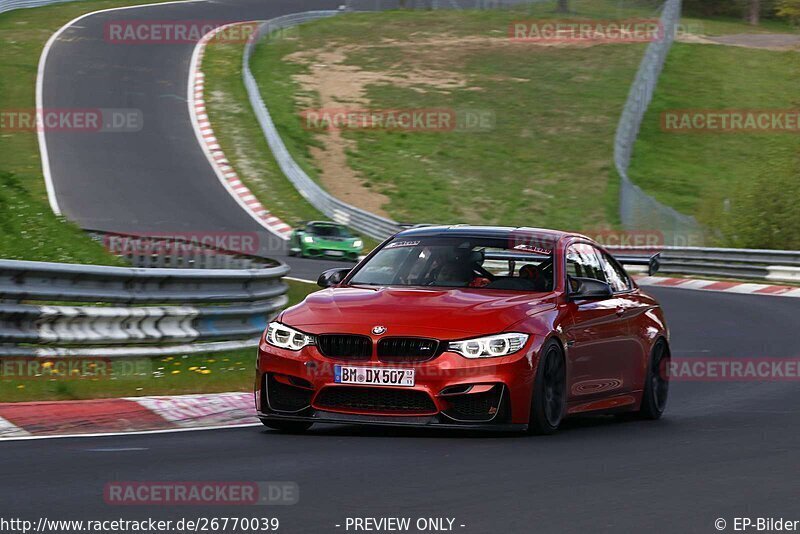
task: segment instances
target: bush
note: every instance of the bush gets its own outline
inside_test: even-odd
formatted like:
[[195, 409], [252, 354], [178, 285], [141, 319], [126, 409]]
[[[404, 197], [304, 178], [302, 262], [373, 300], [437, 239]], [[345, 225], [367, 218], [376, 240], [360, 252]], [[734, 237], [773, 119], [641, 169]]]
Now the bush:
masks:
[[[756, 177], [738, 191], [734, 192], [725, 210], [721, 209], [716, 222], [720, 244], [726, 246], [754, 248], [800, 250], [800, 210], [797, 206], [797, 200], [800, 196], [800, 181], [795, 174], [783, 172], [770, 172], [768, 165], [762, 174]], [[795, 170], [800, 170], [800, 155], [795, 164]]]
[[[749, 0], [684, 0], [683, 5], [683, 13], [688, 16], [711, 17], [728, 17], [743, 18], [747, 10], [749, 4]], [[776, 4], [782, 1], [797, 2], [797, 0], [761, 0], [761, 14], [762, 18], [774, 18], [776, 14]]]
[[788, 19], [793, 24], [800, 25], [800, 0], [778, 0], [776, 8], [776, 14], [780, 17]]

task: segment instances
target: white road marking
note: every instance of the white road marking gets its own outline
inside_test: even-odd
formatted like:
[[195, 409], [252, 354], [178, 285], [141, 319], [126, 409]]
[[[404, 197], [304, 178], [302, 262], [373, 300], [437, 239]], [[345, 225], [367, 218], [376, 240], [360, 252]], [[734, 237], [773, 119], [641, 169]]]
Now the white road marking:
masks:
[[77, 438], [105, 437], [137, 435], [162, 434], [184, 432], [218, 430], [253, 427], [261, 426], [261, 423], [247, 423], [249, 424], [229, 425], [220, 425], [204, 427], [166, 429], [141, 431], [97, 433], [75, 434], [56, 435], [36, 436], [32, 435], [15, 437], [0, 438], [0, 442], [9, 441], [37, 440], [48, 439]]
[[17, 437], [22, 437], [31, 435], [30, 433], [19, 427], [18, 427], [7, 420], [1, 417], [0, 418], [0, 440], [9, 439]]
[[[82, 28], [81, 26], [73, 26], [78, 22], [90, 16], [100, 13], [162, 5], [199, 2], [205, 0], [173, 0], [173, 1], [105, 9], [89, 12], [75, 18], [63, 26], [48, 39], [40, 56], [38, 66], [35, 92], [36, 100], [36, 109], [40, 110], [44, 108], [43, 101], [43, 85], [44, 73], [49, 52], [52, 46], [58, 39], [64, 31], [71, 27]], [[42, 167], [49, 203], [54, 214], [61, 215], [60, 207], [58, 203], [51, 172], [46, 140], [45, 129], [41, 128], [37, 133], [38, 137]]]
[[203, 99], [197, 99], [195, 95], [195, 88], [197, 80], [204, 77], [203, 73], [199, 70], [206, 43], [216, 33], [230, 26], [247, 23], [244, 21], [233, 24], [229, 24], [216, 28], [203, 36], [196, 45], [191, 56], [189, 76], [187, 82], [188, 107], [191, 121], [199, 144], [215, 174], [222, 185], [246, 213], [261, 226], [274, 235], [284, 240], [288, 240], [289, 236], [284, 232], [279, 231], [274, 225], [268, 223], [235, 192], [227, 178], [231, 177], [233, 169], [229, 165], [221, 164], [214, 156], [210, 145], [214, 143], [214, 149], [219, 153], [218, 145], [214, 142], [217, 140], [204, 137], [201, 128], [209, 128], [207, 121], [201, 127], [198, 114], [207, 114]]

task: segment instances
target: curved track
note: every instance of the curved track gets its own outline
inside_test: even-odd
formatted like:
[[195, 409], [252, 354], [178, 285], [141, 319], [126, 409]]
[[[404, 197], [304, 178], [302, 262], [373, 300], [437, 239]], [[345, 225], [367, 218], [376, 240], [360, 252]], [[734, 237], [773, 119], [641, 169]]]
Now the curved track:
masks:
[[[7, 512], [25, 518], [127, 519], [275, 515], [282, 521], [281, 533], [339, 532], [346, 516], [454, 517], [463, 532], [713, 532], [716, 517], [767, 516], [791, 518], [799, 488], [797, 451], [800, 446], [800, 390], [796, 382], [742, 383], [674, 383], [667, 416], [657, 423], [627, 422], [604, 416], [574, 420], [555, 437], [536, 438], [345, 427], [322, 427], [305, 436], [288, 436], [253, 428], [170, 434], [12, 442], [1, 447], [3, 462], [0, 501]], [[44, 102], [46, 107], [135, 107], [145, 111], [145, 130], [131, 135], [50, 134], [47, 138], [55, 188], [63, 213], [87, 228], [123, 232], [213, 229], [264, 233], [264, 254], [279, 255], [284, 246], [246, 215], [219, 184], [192, 132], [184, 96], [192, 45], [150, 46], [113, 46], [102, 42], [102, 24], [121, 15], [113, 12], [89, 17], [67, 30], [52, 48], [45, 72]], [[652, 288], [664, 306], [671, 326], [674, 356], [790, 358], [798, 356], [798, 309], [794, 299], [721, 294]], [[113, 480], [296, 480], [301, 491], [299, 505], [264, 509], [112, 507], [103, 503], [103, 485]], [[146, 7], [122, 12], [124, 17], [157, 20], [202, 18], [224, 20], [268, 18], [293, 11], [336, 7], [336, 1], [231, 0]], [[291, 260], [296, 276], [314, 277], [326, 264]]]
[[[258, 427], [189, 433], [13, 442], [2, 445], [3, 477], [0, 499], [5, 509], [34, 519], [44, 514], [51, 518], [174, 518], [198, 516], [277, 516], [288, 533], [344, 532], [335, 526], [350, 516], [455, 517], [458, 531], [480, 533], [509, 532], [713, 532], [716, 517], [753, 516], [790, 517], [797, 509], [800, 432], [800, 389], [795, 383], [674, 383], [667, 416], [659, 422], [620, 421], [606, 416], [571, 421], [557, 436], [541, 438], [334, 426], [315, 429], [305, 436], [284, 436]], [[671, 322], [675, 355], [787, 357], [797, 355], [797, 306], [793, 299], [730, 295], [661, 289], [652, 292], [661, 300]], [[110, 481], [134, 480], [269, 480], [296, 481], [300, 487], [300, 502], [296, 506], [264, 508], [112, 507], [103, 503], [103, 486]]]
[[292, 276], [314, 279], [321, 270], [342, 264], [286, 257], [284, 242], [256, 223], [236, 202], [220, 183], [199, 145], [193, 130], [186, 100], [190, 61], [195, 44], [114, 44], [106, 41], [104, 32], [108, 22], [124, 20], [159, 21], [183, 20], [226, 22], [267, 19], [306, 9], [334, 9], [340, 4], [335, 0], [309, 0], [300, 5], [292, 0], [227, 0], [223, 2], [182, 2], [106, 11], [84, 17], [67, 27], [52, 44], [41, 76], [43, 108], [64, 109], [128, 108], [142, 110], [143, 128], [137, 133], [112, 133], [52, 131], [45, 134], [53, 194], [62, 213], [85, 229], [132, 234], [159, 232], [170, 234], [208, 232], [259, 233], [259, 255], [278, 258], [292, 265]]

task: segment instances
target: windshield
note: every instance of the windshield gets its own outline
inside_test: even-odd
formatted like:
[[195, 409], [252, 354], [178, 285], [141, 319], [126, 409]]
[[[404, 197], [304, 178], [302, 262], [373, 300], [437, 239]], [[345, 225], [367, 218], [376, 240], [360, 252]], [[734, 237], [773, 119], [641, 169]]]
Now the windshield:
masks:
[[388, 243], [357, 271], [349, 282], [353, 285], [459, 287], [519, 291], [547, 292], [553, 290], [553, 273], [552, 246], [543, 247], [506, 239], [485, 238], [443, 237], [427, 237], [398, 238]]
[[316, 224], [314, 225], [309, 225], [308, 231], [314, 235], [322, 237], [351, 237], [351, 235], [345, 227], [327, 224]]

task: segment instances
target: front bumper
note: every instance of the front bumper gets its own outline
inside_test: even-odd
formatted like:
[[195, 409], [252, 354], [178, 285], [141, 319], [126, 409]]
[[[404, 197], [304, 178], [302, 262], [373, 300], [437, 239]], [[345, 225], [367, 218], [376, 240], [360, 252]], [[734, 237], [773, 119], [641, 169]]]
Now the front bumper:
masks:
[[[536, 349], [532, 346], [511, 356], [481, 360], [470, 360], [454, 353], [446, 352], [427, 362], [389, 363], [378, 361], [374, 355], [369, 361], [348, 361], [324, 357], [313, 345], [296, 352], [271, 347], [262, 341], [259, 353], [255, 392], [255, 402], [259, 417], [265, 420], [289, 420], [325, 423], [368, 424], [402, 426], [507, 430], [522, 430], [528, 426]], [[410, 387], [337, 384], [334, 379], [335, 365], [400, 369], [415, 368], [415, 385]]]

